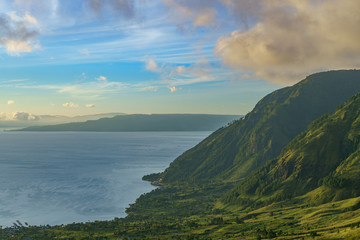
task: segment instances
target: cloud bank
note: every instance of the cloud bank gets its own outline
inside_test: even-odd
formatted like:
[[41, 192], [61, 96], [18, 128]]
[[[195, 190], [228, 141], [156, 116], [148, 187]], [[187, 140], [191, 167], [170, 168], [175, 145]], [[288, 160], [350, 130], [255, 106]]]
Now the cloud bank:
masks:
[[9, 113], [7, 114], [2, 112], [1, 114], [0, 112], [0, 120], [5, 121], [36, 121], [40, 120], [40, 116], [31, 114], [32, 113], [22, 112], [17, 112]]
[[[360, 16], [359, 12], [360, 6], [360, 1], [348, 0], [271, 0], [208, 0], [205, 5], [203, 1], [181, 0], [162, 0], [168, 8], [170, 19], [182, 30], [195, 30], [198, 26], [206, 27], [211, 30], [217, 29], [222, 26], [226, 27], [229, 23], [237, 25], [237, 30], [233, 31], [230, 35], [221, 37], [217, 41], [214, 50], [215, 55], [220, 56], [225, 65], [246, 73], [251, 72], [251, 78], [262, 79], [281, 85], [290, 85], [302, 79], [307, 75], [315, 72], [333, 69], [360, 68]], [[185, 69], [179, 68], [179, 73]]]
[[[252, 1], [255, 5], [261, 3], [261, 10], [257, 12], [259, 20], [253, 27], [246, 30], [236, 30], [229, 36], [220, 38], [216, 44], [215, 53], [222, 57], [225, 65], [242, 70], [253, 72], [255, 77], [262, 78], [278, 84], [287, 85], [300, 80], [308, 74], [322, 70], [360, 67], [360, 16], [359, 12], [360, 6], [360, 1], [346, 0], [306, 0], [302, 1], [288, 0], [276, 0], [272, 1]], [[229, 5], [233, 4], [236, 8], [240, 8], [244, 1], [227, 1]], [[247, 7], [251, 6], [247, 0]]]

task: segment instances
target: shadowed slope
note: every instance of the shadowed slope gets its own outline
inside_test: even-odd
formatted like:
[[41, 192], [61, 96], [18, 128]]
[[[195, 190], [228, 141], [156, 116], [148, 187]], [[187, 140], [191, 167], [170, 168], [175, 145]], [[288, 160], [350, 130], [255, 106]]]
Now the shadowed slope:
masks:
[[360, 91], [360, 71], [354, 70], [343, 70], [320, 73], [312, 75], [295, 85], [278, 90], [264, 97], [244, 119], [236, 121], [228, 127], [219, 129], [195, 147], [189, 150], [175, 160], [161, 176], [164, 182], [180, 182], [184, 181], [193, 182], [207, 182], [217, 180], [235, 180], [246, 176], [253, 170], [280, 154], [282, 148], [292, 139], [307, 128], [308, 124], [325, 113], [335, 110], [337, 106], [354, 94]]
[[[263, 167], [252, 172], [249, 176], [242, 180], [236, 188], [228, 193], [224, 198], [224, 203], [237, 203], [241, 205], [262, 205], [277, 201], [288, 199], [308, 193], [311, 201], [317, 203], [356, 197], [360, 195], [360, 117], [360, 94], [357, 94], [339, 108], [332, 114], [327, 114], [312, 123], [309, 127], [307, 131], [301, 134], [289, 143], [283, 150], [280, 156], [270, 162]], [[317, 191], [309, 193], [309, 192], [317, 189]]]

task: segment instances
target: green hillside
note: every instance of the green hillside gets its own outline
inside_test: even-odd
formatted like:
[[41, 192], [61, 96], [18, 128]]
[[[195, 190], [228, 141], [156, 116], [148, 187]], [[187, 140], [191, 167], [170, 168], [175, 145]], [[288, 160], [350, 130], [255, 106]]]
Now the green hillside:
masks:
[[315, 121], [309, 126], [308, 130], [301, 134], [289, 143], [283, 150], [281, 155], [264, 166], [256, 170], [240, 182], [238, 186], [224, 197], [223, 202], [228, 203], [244, 205], [266, 205], [276, 201], [280, 201], [293, 198], [308, 193], [307, 198], [312, 203], [323, 203], [331, 201], [337, 201], [360, 196], [360, 94], [357, 94], [339, 108], [332, 114], [327, 114]]
[[17, 131], [92, 131], [113, 132], [136, 131], [213, 131], [229, 123], [242, 117], [238, 115], [222, 115], [200, 114], [152, 114], [148, 115], [142, 114], [132, 114], [130, 115], [122, 115], [109, 118], [102, 118], [98, 120], [91, 120], [84, 122], [79, 122], [53, 125], [28, 127], [23, 129]]
[[348, 71], [331, 71], [312, 75], [295, 85], [278, 90], [268, 95], [258, 102], [254, 109], [241, 120], [235, 122], [229, 126], [218, 130], [195, 147], [189, 150], [175, 160], [161, 176], [163, 182], [207, 182], [217, 180], [236, 180], [246, 176], [253, 170], [280, 154], [282, 148], [296, 136], [307, 128], [308, 124], [325, 113], [334, 111], [337, 106], [354, 94], [360, 91], [360, 71], [350, 70]]

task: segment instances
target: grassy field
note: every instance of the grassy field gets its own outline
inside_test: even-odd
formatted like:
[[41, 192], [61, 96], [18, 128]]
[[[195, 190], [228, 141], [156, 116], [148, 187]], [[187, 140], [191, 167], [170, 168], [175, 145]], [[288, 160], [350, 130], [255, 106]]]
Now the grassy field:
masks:
[[108, 221], [69, 224], [64, 226], [33, 227], [20, 226], [16, 229], [2, 229], [1, 239], [116, 239], [355, 239], [360, 239], [360, 197], [318, 205], [311, 205], [301, 198], [280, 202], [258, 209], [243, 209], [232, 206], [226, 206], [215, 200], [224, 192], [218, 190], [224, 188], [214, 185], [206, 188], [185, 186], [181, 187], [169, 187], [156, 190], [139, 198], [135, 204], [128, 210], [128, 218]]

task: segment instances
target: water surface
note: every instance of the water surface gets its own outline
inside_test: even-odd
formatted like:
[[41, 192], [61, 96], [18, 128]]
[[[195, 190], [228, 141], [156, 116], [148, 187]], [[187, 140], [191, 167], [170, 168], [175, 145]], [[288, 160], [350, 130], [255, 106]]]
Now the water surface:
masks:
[[140, 194], [151, 191], [154, 187], [148, 183], [141, 180], [142, 176], [150, 173], [163, 171], [176, 157], [199, 142], [211, 133], [209, 132], [141, 132], [119, 133], [69, 132], [0, 132], [0, 225], [9, 226], [17, 220], [34, 225], [48, 224], [52, 225], [99, 220], [109, 220], [115, 217], [124, 217], [126, 207], [136, 199]]

